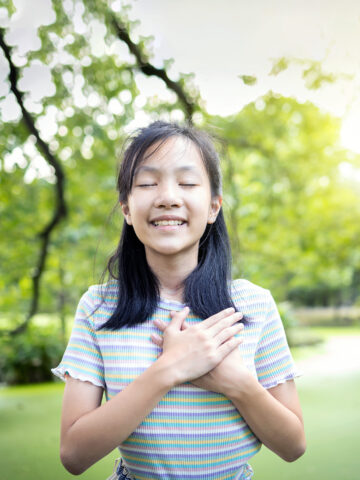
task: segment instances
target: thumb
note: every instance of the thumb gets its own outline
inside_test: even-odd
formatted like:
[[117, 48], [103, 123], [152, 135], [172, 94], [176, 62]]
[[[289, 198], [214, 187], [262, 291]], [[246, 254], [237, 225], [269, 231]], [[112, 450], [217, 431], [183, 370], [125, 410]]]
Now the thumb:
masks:
[[174, 327], [179, 330], [180, 330], [183, 324], [185, 319], [187, 316], [189, 312], [189, 308], [188, 307], [184, 307], [181, 311], [177, 312], [178, 311], [172, 311], [170, 312], [171, 320], [169, 324], [169, 327]]

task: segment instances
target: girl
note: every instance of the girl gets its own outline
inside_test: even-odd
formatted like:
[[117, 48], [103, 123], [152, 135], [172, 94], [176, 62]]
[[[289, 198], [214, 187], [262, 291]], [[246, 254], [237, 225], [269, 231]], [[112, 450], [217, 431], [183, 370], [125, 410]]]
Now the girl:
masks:
[[[230, 248], [222, 210], [221, 183], [219, 159], [209, 138], [195, 129], [162, 122], [156, 122], [139, 132], [125, 152], [118, 179], [119, 196], [124, 222], [120, 243], [108, 266], [110, 278], [107, 283], [90, 287], [80, 300], [71, 337], [62, 361], [52, 372], [66, 381], [64, 393], [61, 428], [61, 461], [70, 473], [80, 474], [118, 446], [122, 459], [115, 477], [144, 480], [173, 479], [243, 479], [252, 477], [252, 471], [247, 462], [264, 444], [286, 461], [294, 461], [305, 452], [305, 440], [301, 410], [293, 378], [297, 375], [276, 306], [270, 292], [247, 281], [230, 279]], [[107, 402], [101, 405], [104, 390]]]

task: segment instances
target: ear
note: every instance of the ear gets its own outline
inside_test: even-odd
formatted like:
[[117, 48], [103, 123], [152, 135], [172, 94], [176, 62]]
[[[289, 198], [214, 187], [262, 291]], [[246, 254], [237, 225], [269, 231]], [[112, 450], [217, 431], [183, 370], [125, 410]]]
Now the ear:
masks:
[[121, 207], [123, 215], [128, 225], [132, 225], [131, 217], [130, 212], [130, 211], [129, 207], [127, 203], [120, 202]]
[[208, 224], [211, 224], [215, 222], [218, 214], [220, 210], [222, 203], [222, 196], [219, 195], [212, 198], [211, 201], [208, 218]]

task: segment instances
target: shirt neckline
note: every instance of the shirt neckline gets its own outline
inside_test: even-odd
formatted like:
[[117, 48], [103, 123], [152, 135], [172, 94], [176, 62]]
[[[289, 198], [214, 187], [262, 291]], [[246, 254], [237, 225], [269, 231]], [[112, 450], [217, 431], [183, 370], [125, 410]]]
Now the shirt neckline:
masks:
[[168, 299], [161, 297], [160, 298], [159, 303], [159, 307], [164, 309], [167, 310], [181, 311], [186, 305], [181, 302], [174, 300]]

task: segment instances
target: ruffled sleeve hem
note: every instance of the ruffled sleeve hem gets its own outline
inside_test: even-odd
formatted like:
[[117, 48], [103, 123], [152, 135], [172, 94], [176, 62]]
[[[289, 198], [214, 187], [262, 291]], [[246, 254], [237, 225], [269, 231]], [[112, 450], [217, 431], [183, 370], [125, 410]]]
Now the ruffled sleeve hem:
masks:
[[269, 381], [264, 384], [263, 382], [262, 386], [266, 389], [268, 389], [273, 388], [288, 381], [293, 380], [303, 375], [303, 372], [299, 370], [296, 371], [289, 374], [284, 377], [280, 378], [269, 379]]
[[51, 369], [52, 373], [63, 381], [66, 382], [66, 374], [67, 374], [73, 378], [76, 379], [89, 382], [96, 386], [100, 387], [104, 389], [105, 389], [105, 386], [101, 381], [89, 376], [82, 374], [75, 370], [71, 368], [59, 365], [58, 367]]

